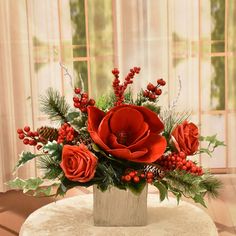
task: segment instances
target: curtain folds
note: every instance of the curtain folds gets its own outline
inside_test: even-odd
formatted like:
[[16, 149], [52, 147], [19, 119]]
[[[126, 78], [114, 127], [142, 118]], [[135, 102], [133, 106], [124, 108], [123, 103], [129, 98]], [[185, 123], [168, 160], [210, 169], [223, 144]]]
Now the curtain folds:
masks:
[[[30, 68], [28, 40], [27, 20], [25, 8], [26, 6], [24, 0], [12, 1], [0, 1], [0, 27], [1, 31], [0, 44], [0, 78], [1, 82], [0, 91], [1, 100], [0, 107], [1, 130], [0, 135], [0, 192], [7, 190], [6, 181], [12, 179], [12, 174], [18, 155], [23, 149], [23, 145], [18, 140], [16, 132], [16, 129], [23, 126], [25, 122], [32, 127], [33, 125], [32, 102]], [[21, 169], [16, 175], [23, 177], [35, 176], [35, 164], [31, 163], [26, 167]]]

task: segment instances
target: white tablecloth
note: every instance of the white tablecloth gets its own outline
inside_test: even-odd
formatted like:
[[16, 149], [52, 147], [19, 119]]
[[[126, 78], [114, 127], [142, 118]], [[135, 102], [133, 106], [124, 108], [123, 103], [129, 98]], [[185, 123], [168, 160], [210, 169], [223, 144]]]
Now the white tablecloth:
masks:
[[157, 194], [149, 194], [148, 199], [148, 225], [143, 227], [96, 227], [93, 225], [92, 194], [87, 194], [61, 200], [47, 205], [37, 210], [30, 215], [22, 226], [20, 232], [20, 236], [78, 236], [126, 236], [130, 235], [135, 236], [149, 236], [153, 235], [158, 236], [216, 236], [218, 235], [216, 227], [210, 217], [201, 209], [189, 203], [183, 201], [177, 206], [175, 199], [171, 198], [160, 203]]

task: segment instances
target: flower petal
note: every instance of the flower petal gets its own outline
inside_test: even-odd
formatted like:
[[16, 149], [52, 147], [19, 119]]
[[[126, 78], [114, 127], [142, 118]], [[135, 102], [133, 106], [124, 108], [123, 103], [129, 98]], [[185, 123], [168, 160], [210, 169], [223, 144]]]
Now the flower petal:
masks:
[[142, 114], [138, 111], [137, 110], [130, 107], [125, 107], [123, 108], [122, 108], [113, 113], [110, 120], [110, 126], [112, 133], [114, 133], [117, 137], [119, 134], [119, 133], [123, 132], [127, 133], [129, 140], [129, 137], [138, 136], [136, 135], [143, 126], [142, 125], [144, 121]]
[[91, 106], [88, 106], [87, 110], [88, 112], [88, 129], [89, 133], [91, 131], [97, 131], [98, 128], [101, 121], [105, 115], [105, 113], [99, 109], [95, 107]]
[[134, 152], [132, 152], [128, 149], [127, 149], [121, 148], [123, 149], [114, 149], [108, 150], [108, 154], [109, 153], [114, 156], [118, 158], [124, 159], [132, 161], [135, 161], [136, 163], [137, 160], [148, 152], [147, 148], [145, 148], [138, 150]]
[[154, 162], [162, 156], [165, 151], [167, 144], [166, 139], [162, 136], [157, 134], [151, 133], [143, 146], [144, 146], [148, 149], [148, 153], [145, 155], [133, 161], [137, 162], [141, 162], [150, 163]]

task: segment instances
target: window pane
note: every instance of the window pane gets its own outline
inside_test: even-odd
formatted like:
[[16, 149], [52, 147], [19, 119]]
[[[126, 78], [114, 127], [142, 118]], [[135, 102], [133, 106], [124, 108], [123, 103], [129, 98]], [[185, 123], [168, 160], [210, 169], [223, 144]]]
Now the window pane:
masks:
[[106, 55], [111, 56], [113, 53], [113, 30], [112, 23], [113, 25], [112, 10], [112, 0], [89, 0], [88, 3], [88, 16], [89, 30], [90, 52], [90, 56], [97, 56], [102, 55], [102, 56]]
[[224, 38], [225, 26], [225, 0], [211, 0], [211, 18], [212, 16], [211, 23], [211, 29], [212, 27], [211, 36], [211, 40], [213, 41], [211, 47], [211, 51], [214, 52], [223, 52], [224, 50], [224, 42], [225, 36]]
[[202, 108], [204, 111], [217, 110], [224, 110], [225, 108], [225, 58], [223, 57], [212, 57], [207, 60], [202, 61], [201, 64], [202, 69], [201, 72], [201, 82], [202, 88], [201, 86], [202, 102]]
[[85, 57], [86, 55], [86, 32], [85, 9], [84, 0], [70, 0], [70, 8], [72, 27], [72, 43], [75, 47], [73, 50], [73, 56], [76, 57]]
[[[202, 131], [201, 135], [205, 136], [217, 134], [217, 138], [220, 140], [224, 141], [225, 139], [225, 126], [224, 119], [225, 119], [223, 115], [212, 115], [204, 114], [206, 115], [202, 115], [202, 121], [201, 128], [202, 126]], [[215, 151], [212, 156], [212, 158], [210, 158], [205, 154], [202, 155], [202, 164], [204, 167], [219, 168], [225, 167], [225, 147], [218, 147]], [[206, 147], [207, 143], [203, 143], [202, 147]]]
[[91, 62], [91, 80], [92, 96], [95, 98], [97, 98], [102, 95], [105, 94], [109, 93], [110, 90], [111, 92], [112, 86], [113, 76], [111, 72], [111, 71], [113, 67], [113, 63], [112, 56], [105, 61], [98, 60], [92, 59]]
[[88, 91], [88, 79], [87, 62], [85, 61], [75, 61], [77, 62], [73, 62], [74, 79], [74, 83], [75, 87], [79, 87], [80, 88], [84, 87], [84, 91]]
[[236, 109], [236, 57], [234, 56], [229, 56], [228, 59], [228, 84], [229, 82], [228, 91], [228, 108], [231, 109]]
[[235, 44], [236, 36], [236, 29], [235, 25], [236, 19], [236, 1], [234, 0], [229, 0], [228, 2], [229, 6], [228, 13], [228, 51], [235, 52], [236, 50], [236, 42]]

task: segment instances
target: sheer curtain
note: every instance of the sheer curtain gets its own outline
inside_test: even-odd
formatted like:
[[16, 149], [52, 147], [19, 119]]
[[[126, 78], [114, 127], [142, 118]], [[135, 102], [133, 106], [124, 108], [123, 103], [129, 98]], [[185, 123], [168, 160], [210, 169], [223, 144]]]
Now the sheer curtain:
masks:
[[[0, 78], [1, 82], [0, 93], [1, 98], [0, 113], [1, 120], [0, 149], [0, 192], [7, 189], [4, 183], [12, 178], [12, 171], [17, 160], [17, 155], [25, 148], [17, 138], [16, 129], [27, 124], [34, 129], [48, 123], [47, 118], [39, 111], [38, 96], [44, 92], [50, 85], [56, 88], [70, 100], [72, 95], [69, 81], [64, 77], [64, 73], [58, 62], [63, 62], [76, 79], [82, 76], [86, 87], [94, 97], [104, 94], [110, 87], [112, 78], [110, 71], [114, 65], [119, 67], [124, 74], [133, 66], [140, 66], [143, 70], [134, 85], [136, 91], [145, 86], [149, 82], [155, 83], [156, 79], [161, 77], [168, 81], [160, 103], [169, 106], [178, 94], [180, 77], [182, 88], [177, 107], [178, 111], [189, 110], [193, 113], [192, 117], [193, 121], [199, 124], [202, 135], [218, 133], [218, 138], [227, 142], [227, 147], [218, 149], [213, 158], [209, 159], [204, 156], [196, 157], [205, 167], [213, 168], [213, 172], [222, 172], [233, 171], [236, 166], [235, 150], [236, 105], [236, 98], [235, 38], [236, 2], [232, 0], [127, 0], [27, 0], [0, 0]], [[27, 177], [38, 175], [33, 161], [19, 171], [18, 176]]]
[[208, 158], [204, 155], [195, 158], [205, 167], [210, 167], [214, 173], [225, 173], [234, 170], [236, 163], [235, 152], [236, 134], [232, 131], [236, 124], [235, 113], [236, 82], [235, 77], [235, 23], [236, 2], [231, 0], [191, 0], [164, 0], [150, 1], [132, 0], [128, 1], [122, 0], [116, 2], [117, 49], [118, 64], [122, 71], [126, 71], [133, 65], [140, 65], [142, 70], [137, 83], [136, 89], [143, 87], [149, 82], [154, 82], [158, 77], [162, 77], [168, 81], [166, 91], [159, 104], [169, 105], [178, 94], [179, 78], [181, 79], [181, 92], [176, 111], [192, 111], [192, 120], [200, 125], [201, 135], [218, 134], [218, 139], [223, 140], [227, 143], [227, 147], [221, 147], [216, 150], [212, 158]]
[[[14, 166], [17, 160], [17, 155], [23, 149], [23, 145], [18, 140], [16, 132], [16, 128], [24, 126], [24, 122], [32, 127], [33, 123], [32, 96], [32, 84], [30, 74], [30, 54], [28, 41], [27, 18], [25, 9], [26, 5], [24, 0], [12, 1], [0, 1], [0, 27], [1, 31], [0, 44], [0, 78], [1, 82], [0, 91], [1, 100], [0, 107], [1, 128], [0, 139], [0, 192], [5, 191], [8, 187], [3, 183], [12, 178], [12, 174]], [[33, 162], [28, 167], [22, 168], [17, 175], [23, 177], [35, 176], [35, 167]]]

